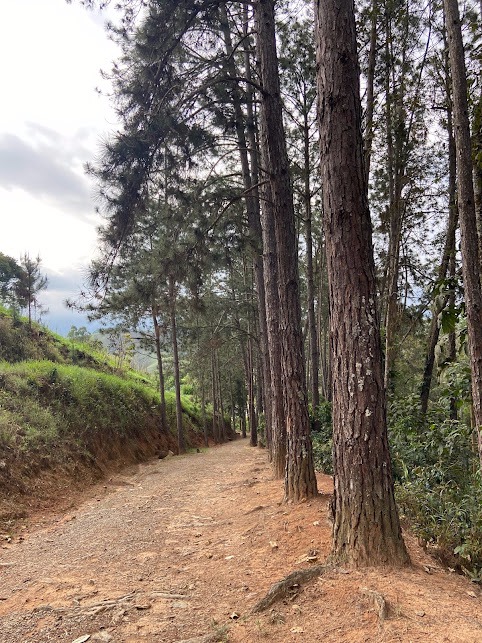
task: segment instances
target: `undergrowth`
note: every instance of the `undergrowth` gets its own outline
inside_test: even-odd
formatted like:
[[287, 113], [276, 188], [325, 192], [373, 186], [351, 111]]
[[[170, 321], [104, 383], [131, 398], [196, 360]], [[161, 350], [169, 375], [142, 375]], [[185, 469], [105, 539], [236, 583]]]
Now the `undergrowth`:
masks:
[[389, 412], [389, 433], [397, 498], [401, 514], [408, 520], [413, 531], [425, 542], [427, 547], [447, 564], [467, 573], [473, 580], [481, 580], [480, 575], [482, 568], [482, 483], [479, 463], [471, 429], [462, 421], [449, 418], [448, 408], [442, 404], [433, 407], [424, 421], [419, 415], [417, 399], [416, 395], [392, 403]]
[[[143, 427], [159, 425], [159, 394], [157, 390], [136, 378], [122, 377], [72, 365], [64, 365], [47, 361], [30, 361], [16, 364], [0, 363], [0, 444], [15, 445], [20, 449], [27, 450], [41, 443], [47, 445], [65, 438], [74, 439], [88, 448], [95, 442], [104, 441], [107, 447], [110, 439], [140, 434]], [[194, 421], [196, 417], [191, 405], [184, 400], [187, 412], [185, 419], [186, 430], [199, 431]], [[174, 413], [174, 396], [167, 394], [168, 414]]]
[[[412, 531], [423, 540], [428, 550], [438, 556], [444, 563], [465, 573], [475, 581], [482, 581], [482, 482], [477, 451], [470, 428], [462, 421], [449, 419], [449, 409], [443, 402], [432, 409], [425, 419], [421, 418], [419, 411], [419, 398], [414, 395], [398, 399], [390, 404], [388, 415], [389, 437], [397, 500], [402, 518], [410, 525]], [[332, 455], [332, 434], [330, 406], [326, 402], [312, 414], [313, 425], [318, 429], [312, 433], [313, 448], [316, 469], [329, 474], [333, 472]]]
[[315, 469], [329, 475], [333, 474], [332, 436], [332, 419], [331, 404], [327, 401], [322, 401], [319, 406], [314, 409], [310, 409], [310, 414], [312, 429], [312, 438]]
[[15, 450], [22, 452], [32, 452], [41, 448], [50, 453], [53, 449], [72, 448], [73, 443], [81, 450], [93, 450], [96, 443], [104, 440], [107, 450], [109, 441], [138, 431], [139, 425], [156, 423], [157, 393], [153, 390], [124, 379], [89, 369], [46, 361], [31, 361], [15, 364], [0, 364], [0, 451]]

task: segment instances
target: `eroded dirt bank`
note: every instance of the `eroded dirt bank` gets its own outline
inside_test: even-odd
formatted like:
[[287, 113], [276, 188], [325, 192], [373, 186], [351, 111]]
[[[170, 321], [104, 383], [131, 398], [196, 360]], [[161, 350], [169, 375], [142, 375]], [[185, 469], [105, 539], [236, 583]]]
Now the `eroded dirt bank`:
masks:
[[[321, 496], [315, 501], [291, 507], [281, 504], [282, 484], [273, 479], [263, 451], [251, 448], [245, 439], [202, 452], [129, 468], [114, 479], [89, 490], [77, 508], [67, 514], [37, 518], [10, 541], [3, 536], [0, 552], [0, 639], [1, 643], [94, 641], [171, 643], [193, 639], [250, 643], [254, 641], [291, 642], [373, 642], [377, 641], [474, 643], [482, 641], [482, 605], [479, 587], [442, 569], [408, 538], [414, 567], [397, 573], [389, 570], [363, 572], [335, 569], [302, 587], [261, 614], [250, 615], [251, 609], [273, 584], [291, 572], [322, 562], [330, 550], [331, 529], [326, 510], [332, 480], [319, 476]], [[385, 615], [377, 605], [378, 596], [386, 601]]]

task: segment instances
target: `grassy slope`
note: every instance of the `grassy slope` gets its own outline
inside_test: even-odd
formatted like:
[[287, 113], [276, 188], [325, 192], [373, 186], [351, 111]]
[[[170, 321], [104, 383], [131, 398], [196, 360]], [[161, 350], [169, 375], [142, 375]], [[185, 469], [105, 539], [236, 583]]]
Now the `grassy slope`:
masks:
[[[159, 394], [146, 377], [134, 372], [116, 373], [110, 356], [93, 350], [86, 345], [74, 344], [39, 327], [30, 330], [24, 322], [15, 321], [0, 309], [0, 526], [8, 526], [8, 521], [21, 514], [22, 498], [43, 493], [41, 479], [47, 476], [87, 481], [99, 478], [113, 467], [143, 460], [176, 447], [173, 395], [167, 394], [169, 426], [167, 431], [160, 431]], [[196, 405], [185, 399], [184, 427], [188, 446], [195, 447], [203, 441]]]

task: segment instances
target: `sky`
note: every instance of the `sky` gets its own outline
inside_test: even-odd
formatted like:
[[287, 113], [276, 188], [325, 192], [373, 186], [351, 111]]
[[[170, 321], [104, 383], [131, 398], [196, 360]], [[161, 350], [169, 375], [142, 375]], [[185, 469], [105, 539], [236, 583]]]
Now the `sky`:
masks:
[[59, 334], [66, 334], [72, 325], [88, 326], [86, 317], [67, 309], [63, 302], [68, 298], [76, 298], [82, 288], [89, 263], [94, 258], [96, 250], [96, 228], [101, 221], [96, 213], [95, 184], [84, 172], [84, 163], [95, 159], [101, 142], [116, 126], [115, 115], [108, 97], [100, 95], [96, 89], [109, 90], [108, 82], [102, 80], [100, 70], [108, 71], [117, 55], [116, 47], [108, 38], [104, 28], [107, 15], [83, 9], [77, 0], [68, 5], [64, 0], [16, 0], [3, 3], [0, 31], [0, 74], [2, 90], [0, 105], [0, 251], [19, 261], [23, 253], [42, 258], [41, 269], [49, 278], [48, 288], [40, 297], [41, 303], [50, 310], [41, 321]]

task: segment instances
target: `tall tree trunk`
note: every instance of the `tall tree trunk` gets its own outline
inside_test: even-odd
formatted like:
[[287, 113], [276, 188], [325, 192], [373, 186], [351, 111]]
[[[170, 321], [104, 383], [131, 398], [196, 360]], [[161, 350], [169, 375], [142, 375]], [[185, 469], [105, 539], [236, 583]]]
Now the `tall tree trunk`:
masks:
[[[473, 108], [473, 133], [473, 166], [474, 192], [476, 215], [479, 243], [478, 247], [479, 251], [480, 271], [482, 276], [482, 59], [479, 55], [479, 71], [478, 69], [479, 80], [478, 85], [479, 89], [479, 93], [478, 97], [474, 96], [473, 99], [476, 103]], [[479, 27], [482, 20], [482, 0], [479, 0]]]
[[[270, 386], [270, 371], [267, 333], [266, 310], [263, 267], [259, 196], [257, 184], [257, 173], [256, 146], [254, 142], [250, 142], [252, 168], [250, 168], [246, 130], [248, 126], [241, 104], [241, 93], [237, 82], [234, 82], [232, 92], [232, 100], [235, 116], [235, 127], [242, 174], [248, 223], [248, 233], [253, 262], [257, 300], [260, 354], [262, 373], [262, 387], [259, 392], [263, 397], [263, 406], [265, 414], [267, 433], [271, 431], [271, 406], [267, 403], [268, 399], [267, 391]], [[231, 77], [235, 78], [239, 75], [236, 70], [234, 54], [226, 7], [224, 3], [220, 6], [221, 24], [226, 50], [228, 71]], [[250, 68], [249, 55], [246, 63], [248, 72]]]
[[236, 416], [235, 412], [234, 393], [232, 379], [232, 375], [229, 371], [229, 399], [230, 423], [232, 427], [232, 431], [235, 435], [236, 431]]
[[[402, 146], [400, 139], [399, 127], [394, 127], [394, 120], [399, 119], [400, 107], [403, 97], [403, 91], [401, 87], [397, 95], [397, 104], [393, 105], [392, 90], [390, 83], [391, 62], [391, 23], [390, 8], [386, 8], [385, 55], [387, 65], [385, 87], [387, 139], [387, 168], [389, 188], [388, 226], [389, 232], [387, 260], [385, 326], [385, 349], [384, 384], [387, 391], [389, 390], [391, 372], [395, 355], [395, 348], [394, 344], [396, 327], [398, 316], [398, 285], [402, 218], [401, 205], [401, 157], [400, 150]], [[394, 140], [393, 131], [398, 131], [398, 137]]]
[[[480, 270], [482, 275], [482, 161], [478, 160], [474, 160], [474, 194], [478, 235], [479, 243], [479, 250]], [[482, 142], [475, 143], [478, 145], [478, 154], [482, 154]], [[482, 133], [479, 137], [482, 138]]]
[[376, 301], [376, 283], [361, 130], [361, 109], [353, 0], [316, 0], [316, 30], [321, 164], [324, 207], [324, 220], [330, 295], [332, 361], [333, 367], [333, 432], [335, 489], [334, 494], [334, 558], [357, 566], [382, 564], [395, 566], [408, 563], [408, 555], [403, 542], [395, 501], [387, 434], [379, 319]]
[[241, 428], [242, 438], [246, 438], [247, 437], [246, 428], [246, 410], [244, 406], [243, 406], [240, 411], [241, 417], [240, 416]]
[[462, 264], [470, 357], [472, 399], [480, 462], [482, 467], [482, 297], [480, 279], [480, 268], [478, 252], [478, 241], [472, 173], [471, 141], [467, 97], [467, 82], [460, 19], [457, 0], [444, 0], [445, 22], [447, 31], [452, 82], [453, 112], [457, 167], [457, 186], [461, 239]]
[[270, 357], [271, 393], [271, 399], [272, 413], [271, 459], [275, 478], [284, 478], [286, 463], [286, 423], [284, 413], [284, 405], [281, 366], [281, 345], [279, 328], [279, 301], [277, 260], [273, 205], [269, 183], [266, 179], [262, 188], [262, 226], [264, 270], [267, 320], [268, 344]]
[[[385, 90], [385, 106], [386, 138], [386, 168], [388, 188], [388, 219], [383, 222], [389, 229], [393, 207], [394, 197], [394, 163], [393, 122], [393, 110], [391, 90], [391, 81], [390, 77], [391, 71], [391, 24], [390, 9], [389, 5], [385, 2], [385, 41], [384, 45], [385, 55], [385, 68], [384, 72]], [[382, 300], [383, 312], [382, 317], [383, 325], [386, 329], [387, 324], [390, 284], [390, 263], [391, 259], [390, 234], [389, 235], [389, 243], [382, 282]]]
[[[457, 359], [456, 336], [455, 329], [449, 333], [449, 342], [448, 359], [453, 365]], [[452, 283], [455, 283], [456, 272], [455, 239], [454, 240], [454, 251], [450, 258], [449, 273]], [[458, 418], [457, 400], [453, 392], [450, 397], [450, 419], [455, 420]], [[452, 287], [449, 297], [449, 304], [453, 309], [455, 306], [455, 289]]]
[[244, 287], [246, 295], [246, 309], [248, 310], [247, 321], [246, 359], [245, 364], [246, 380], [248, 396], [248, 420], [250, 435], [250, 445], [254, 447], [258, 444], [257, 425], [256, 398], [255, 386], [254, 363], [253, 331], [252, 312], [252, 299], [250, 295], [252, 291], [252, 273], [248, 268], [247, 261], [243, 258], [243, 267]]
[[[270, 457], [275, 477], [281, 479], [285, 475], [287, 443], [281, 361], [281, 346], [279, 316], [279, 298], [277, 257], [273, 202], [269, 179], [267, 154], [265, 149], [260, 150], [263, 173], [260, 171], [255, 130], [252, 88], [248, 86], [247, 112], [248, 116], [248, 135], [252, 157], [252, 167], [256, 168], [257, 180], [261, 179], [260, 196], [263, 255], [263, 269], [266, 309], [267, 332], [270, 374], [270, 391], [269, 400], [271, 408], [271, 424]], [[245, 71], [248, 81], [251, 77], [250, 64], [250, 52], [245, 50]], [[246, 44], [248, 31], [247, 10], [245, 4], [245, 23], [244, 34]], [[260, 122], [258, 128], [262, 129], [264, 123]]]
[[155, 333], [155, 340], [157, 364], [158, 369], [159, 381], [160, 402], [161, 432], [168, 432], [168, 427], [166, 411], [165, 386], [162, 357], [160, 339], [160, 329], [155, 306], [152, 306], [152, 317]]
[[320, 402], [319, 391], [319, 342], [317, 334], [315, 312], [315, 305], [314, 298], [315, 294], [314, 281], [313, 258], [312, 219], [311, 187], [310, 182], [311, 165], [310, 161], [308, 111], [306, 104], [306, 97], [304, 97], [305, 103], [303, 129], [304, 151], [304, 192], [303, 196], [305, 221], [306, 259], [307, 303], [310, 352], [310, 370], [311, 398], [313, 409], [317, 408]]
[[369, 180], [373, 139], [373, 134], [374, 96], [374, 86], [377, 48], [378, 44], [377, 33], [378, 8], [379, 0], [372, 0], [371, 13], [370, 40], [367, 75], [367, 97], [365, 125], [364, 146], [365, 161], [366, 183], [368, 189]]
[[[390, 386], [391, 372], [397, 356], [396, 336], [400, 320], [398, 287], [403, 226], [406, 210], [406, 204], [402, 194], [410, 159], [410, 143], [412, 130], [415, 120], [415, 106], [418, 100], [422, 83], [422, 77], [428, 55], [431, 39], [431, 25], [432, 17], [430, 4], [428, 35], [423, 56], [416, 77], [415, 93], [411, 100], [407, 93], [407, 78], [409, 71], [409, 51], [413, 46], [410, 37], [411, 14], [412, 10], [410, 3], [406, 2], [401, 18], [402, 26], [402, 51], [397, 56], [393, 52], [392, 25], [393, 7], [389, 2], [385, 5], [386, 11], [385, 56], [387, 62], [386, 81], [387, 170], [389, 177], [389, 206], [388, 210], [389, 240], [386, 280], [385, 343], [385, 366], [384, 381], [387, 391]], [[398, 77], [394, 73], [395, 67], [399, 67]], [[407, 104], [411, 104], [411, 110], [407, 114]]]
[[[438, 274], [438, 281], [445, 279], [450, 266], [453, 264], [453, 269], [455, 273], [456, 231], [458, 219], [456, 196], [456, 154], [452, 118], [451, 95], [449, 85], [449, 70], [446, 68], [447, 78], [447, 85], [446, 89], [447, 103], [448, 158], [449, 162], [449, 215], [445, 242], [442, 259]], [[426, 358], [420, 394], [421, 412], [424, 417], [427, 412], [435, 359], [435, 352], [439, 337], [440, 331], [439, 315], [454, 296], [453, 290], [434, 307], [431, 323], [429, 339], [429, 346]]]
[[227, 438], [226, 432], [225, 417], [223, 398], [221, 383], [221, 371], [219, 363], [219, 356], [216, 352], [216, 373], [217, 385], [219, 404], [220, 426], [220, 434], [221, 442], [225, 442]]
[[249, 336], [247, 344], [248, 360], [248, 413], [249, 419], [250, 441], [251, 446], [256, 447], [258, 443], [257, 420], [255, 401], [254, 361], [253, 341], [251, 336]]
[[212, 418], [213, 438], [215, 443], [220, 443], [220, 435], [218, 417], [218, 399], [217, 390], [216, 367], [216, 360], [215, 356], [216, 350], [213, 344], [211, 351], [211, 372], [212, 394], [213, 417]]
[[317, 487], [311, 442], [301, 329], [301, 309], [300, 305], [295, 222], [292, 189], [283, 123], [276, 44], [273, 0], [258, 0], [254, 7], [257, 38], [257, 51], [262, 89], [260, 116], [262, 123], [262, 144], [267, 159], [274, 213], [278, 269], [278, 280], [284, 397], [284, 404], [287, 427], [287, 458], [285, 478], [285, 500], [296, 501], [316, 495]]
[[185, 453], [186, 449], [183, 427], [180, 380], [180, 373], [177, 334], [176, 313], [176, 286], [174, 278], [170, 274], [169, 279], [169, 298], [171, 322], [171, 329], [173, 353], [173, 362], [175, 385], [176, 409], [176, 420], [178, 444], [178, 454]]
[[205, 446], [208, 447], [209, 445], [208, 426], [206, 414], [206, 398], [205, 381], [204, 368], [201, 374], [201, 420], [203, 429], [204, 441]]
[[[268, 313], [267, 309], [263, 251], [261, 220], [261, 197], [259, 188], [256, 188], [257, 205], [254, 231], [257, 237], [261, 242], [258, 249], [257, 261], [261, 260], [261, 270], [259, 264], [255, 263], [255, 274], [256, 286], [260, 294], [262, 293], [262, 318], [260, 313], [259, 321], [265, 341], [261, 347], [264, 355], [263, 372], [263, 378], [264, 404], [267, 435], [267, 444], [269, 452], [269, 459], [272, 460], [273, 452], [273, 437], [284, 420], [283, 416], [276, 418], [272, 415], [276, 410], [276, 406], [270, 403], [272, 396], [272, 388], [277, 386], [271, 382], [273, 368], [271, 362], [271, 353], [268, 326]], [[245, 76], [247, 81], [246, 94], [246, 128], [251, 170], [251, 180], [253, 187], [258, 185], [260, 174], [259, 147], [257, 137], [257, 120], [254, 107], [255, 103], [254, 89], [251, 84], [252, 76], [252, 40], [250, 36], [250, 30], [248, 4], [243, 4], [244, 69]], [[281, 437], [275, 438], [278, 442], [285, 439], [286, 434], [282, 430]]]
[[326, 274], [326, 253], [325, 244], [323, 244], [320, 253], [319, 282], [318, 328], [319, 327], [318, 335], [321, 339], [321, 348], [320, 352], [321, 360], [322, 386], [322, 390], [324, 399], [330, 402], [332, 401], [332, 382], [331, 353], [329, 345], [329, 297]]
[[29, 330], [32, 330], [32, 295], [29, 286], [28, 299], [28, 322]]
[[[264, 390], [263, 373], [259, 357], [259, 348], [257, 354], [258, 358], [256, 361], [256, 406], [258, 418], [258, 446], [267, 446], [267, 444], [271, 442], [270, 427], [266, 426], [266, 416], [265, 412], [263, 390]], [[265, 421], [264, 426], [260, 426], [259, 419], [261, 415], [264, 415]]]

